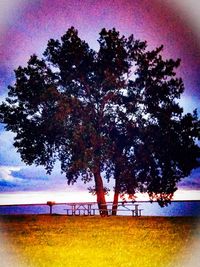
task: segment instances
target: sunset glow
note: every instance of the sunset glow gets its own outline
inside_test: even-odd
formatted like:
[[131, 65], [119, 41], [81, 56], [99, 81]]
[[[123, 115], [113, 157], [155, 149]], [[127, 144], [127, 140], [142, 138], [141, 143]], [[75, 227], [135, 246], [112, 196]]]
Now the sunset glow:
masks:
[[[31, 191], [29, 192], [24, 192], [4, 193], [0, 194], [0, 204], [2, 205], [13, 204], [46, 204], [48, 200], [49, 201], [55, 201], [55, 203], [85, 202], [96, 202], [96, 196], [94, 196], [90, 194], [86, 191], [73, 191], [69, 192], [67, 191], [43, 191], [35, 192]], [[173, 200], [200, 200], [200, 191], [198, 190], [178, 190], [175, 194]], [[137, 198], [135, 199], [138, 201], [148, 201], [148, 195], [144, 194], [136, 194]], [[111, 193], [106, 197], [107, 201], [112, 201], [113, 199], [113, 193]]]

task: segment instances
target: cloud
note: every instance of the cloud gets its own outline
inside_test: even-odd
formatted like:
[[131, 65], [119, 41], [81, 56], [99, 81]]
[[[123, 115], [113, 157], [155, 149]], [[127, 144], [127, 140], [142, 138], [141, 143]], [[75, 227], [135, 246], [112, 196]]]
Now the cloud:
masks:
[[200, 168], [197, 168], [192, 171], [191, 175], [185, 178], [179, 182], [178, 187], [179, 189], [196, 190], [200, 190]]
[[0, 188], [3, 187], [9, 187], [7, 188], [13, 187], [18, 184], [22, 184], [20, 183], [24, 181], [23, 180], [19, 178], [14, 176], [13, 174], [14, 170], [15, 172], [19, 172], [21, 168], [22, 167], [12, 166], [0, 166]]
[[184, 108], [184, 112], [186, 113], [190, 112], [191, 114], [193, 111], [193, 110], [197, 109], [197, 110], [200, 115], [200, 108], [199, 99], [197, 97], [188, 95], [188, 93], [186, 96], [185, 92], [181, 97], [180, 101], [179, 99], [180, 106]]
[[48, 177], [46, 173], [45, 172], [44, 168], [40, 167], [30, 166], [9, 166], [5, 165], [7, 166], [0, 166], [0, 183], [2, 186], [1, 182], [6, 183], [11, 184], [9, 183], [21, 185], [27, 183], [30, 185], [35, 182], [38, 182], [39, 184], [39, 180], [44, 181], [42, 180], [47, 181], [48, 179]]
[[6, 25], [5, 26], [13, 20], [13, 18], [15, 18], [19, 16], [21, 12], [20, 11], [21, 8], [22, 10], [23, 4], [27, 3], [24, 1], [26, 0], [14, 0], [10, 1], [6, 0], [1, 0], [0, 3], [0, 25], [2, 26]]
[[14, 166], [23, 165], [21, 159], [20, 160], [20, 155], [21, 154], [17, 153], [16, 149], [13, 145], [14, 140], [13, 140], [15, 135], [9, 131], [1, 130], [0, 133], [0, 161], [1, 165], [12, 166]]
[[56, 164], [54, 169], [51, 175], [47, 175], [45, 170], [43, 166], [36, 167], [35, 165], [29, 166], [24, 165], [18, 166], [0, 166], [0, 192], [7, 192], [30, 191], [47, 191], [52, 190], [57, 191], [64, 190], [87, 191], [88, 186], [94, 185], [92, 184], [84, 184], [80, 179], [73, 185], [68, 186], [65, 174], [60, 174], [60, 168], [59, 164]]
[[43, 166], [36, 167], [35, 165], [30, 166], [22, 165], [15, 166], [7, 165], [2, 165], [0, 168], [0, 192], [19, 191], [23, 191], [36, 190], [36, 191], [53, 189], [57, 190], [58, 189], [63, 189], [67, 188], [67, 182], [65, 176], [60, 174], [60, 169], [56, 167], [51, 175], [47, 175], [45, 170]]

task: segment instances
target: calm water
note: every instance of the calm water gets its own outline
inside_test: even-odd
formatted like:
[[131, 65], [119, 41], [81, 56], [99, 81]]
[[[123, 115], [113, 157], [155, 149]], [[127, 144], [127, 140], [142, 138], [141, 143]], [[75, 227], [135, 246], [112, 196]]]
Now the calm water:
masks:
[[[150, 203], [146, 202], [138, 203], [139, 205], [139, 209], [142, 209], [142, 215], [147, 216], [195, 216], [200, 217], [200, 201], [186, 201], [182, 202], [172, 202], [169, 206], [162, 208], [156, 203]], [[35, 205], [17, 206], [12, 205], [14, 206], [0, 206], [0, 214], [2, 215], [13, 214], [48, 214], [50, 210], [49, 206], [45, 205]], [[66, 204], [56, 204], [55, 206], [54, 204], [52, 211], [57, 214], [66, 214], [66, 209], [70, 207]], [[127, 210], [123, 207], [119, 207], [118, 215], [132, 215], [132, 212]], [[133, 205], [129, 205], [127, 206], [130, 210], [134, 208]], [[97, 208], [96, 204], [92, 207], [97, 209]]]

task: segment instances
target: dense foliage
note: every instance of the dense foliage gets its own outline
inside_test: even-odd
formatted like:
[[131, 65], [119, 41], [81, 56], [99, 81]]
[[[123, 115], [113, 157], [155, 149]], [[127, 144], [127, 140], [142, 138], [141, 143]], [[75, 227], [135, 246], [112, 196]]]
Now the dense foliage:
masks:
[[42, 59], [35, 55], [31, 56], [26, 67], [15, 69], [16, 81], [14, 85], [9, 87], [8, 99], [0, 106], [0, 121], [6, 124], [6, 129], [16, 133], [14, 145], [20, 153], [23, 161], [28, 164], [44, 165], [50, 174], [56, 160], [61, 161], [61, 169], [66, 175], [68, 183], [75, 183], [80, 176], [85, 183], [94, 179], [95, 183], [94, 189], [100, 209], [106, 209], [102, 173], [108, 179], [115, 178], [115, 190], [114, 203], [116, 208], [119, 194], [126, 194], [134, 198], [135, 192], [147, 192], [151, 200], [158, 200], [161, 205], [167, 204], [171, 199], [176, 189], [177, 182], [184, 177], [189, 175], [192, 169], [198, 166], [199, 148], [196, 143], [200, 135], [200, 125], [197, 114], [183, 114], [183, 110], [177, 102], [184, 90], [182, 79], [176, 77], [175, 69], [179, 66], [180, 60], [166, 60], [161, 57], [163, 46], [151, 51], [147, 51], [147, 43], [134, 39], [133, 35], [126, 38], [114, 29], [110, 30], [102, 29], [98, 42], [100, 47], [97, 52], [90, 48], [87, 43], [79, 38], [77, 30], [72, 27], [58, 40], [50, 39]]

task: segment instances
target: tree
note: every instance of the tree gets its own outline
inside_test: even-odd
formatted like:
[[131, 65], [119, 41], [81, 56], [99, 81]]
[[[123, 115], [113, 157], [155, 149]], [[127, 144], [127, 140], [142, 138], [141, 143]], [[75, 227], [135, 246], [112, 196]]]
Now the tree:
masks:
[[156, 199], [161, 205], [165, 205], [171, 200], [178, 181], [189, 174], [192, 169], [198, 166], [199, 148], [196, 142], [200, 135], [200, 124], [196, 113], [183, 115], [183, 110], [177, 102], [184, 90], [183, 82], [180, 78], [176, 78], [174, 69], [179, 66], [181, 60], [164, 60], [161, 55], [162, 46], [152, 51], [147, 51], [147, 43], [134, 39], [133, 34], [127, 38], [114, 29], [110, 30], [102, 29], [99, 39], [99, 48], [97, 52], [89, 48], [88, 44], [79, 38], [77, 30], [72, 27], [58, 40], [50, 39], [42, 59], [33, 54], [25, 68], [19, 67], [15, 70], [16, 80], [15, 85], [9, 86], [8, 98], [0, 105], [0, 121], [6, 124], [6, 129], [16, 133], [14, 144], [26, 164], [44, 165], [48, 173], [52, 171], [55, 161], [59, 160], [61, 164], [61, 171], [65, 173], [69, 184], [76, 183], [80, 176], [84, 183], [94, 180], [95, 188], [90, 190], [96, 192], [98, 204], [101, 214], [107, 214], [107, 210], [102, 175], [103, 171], [106, 179], [115, 178], [115, 191], [112, 215], [116, 214], [119, 195], [127, 194], [133, 198], [136, 192], [147, 192], [152, 200]]

